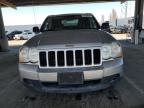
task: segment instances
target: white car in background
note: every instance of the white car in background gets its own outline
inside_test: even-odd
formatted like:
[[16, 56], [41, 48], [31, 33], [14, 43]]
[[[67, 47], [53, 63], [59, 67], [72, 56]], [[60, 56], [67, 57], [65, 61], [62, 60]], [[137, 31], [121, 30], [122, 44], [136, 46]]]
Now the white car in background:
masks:
[[35, 33], [29, 32], [23, 32], [23, 33], [15, 35], [14, 38], [14, 39], [19, 40], [24, 40], [22, 39], [27, 40], [33, 37], [34, 35], [35, 37]]

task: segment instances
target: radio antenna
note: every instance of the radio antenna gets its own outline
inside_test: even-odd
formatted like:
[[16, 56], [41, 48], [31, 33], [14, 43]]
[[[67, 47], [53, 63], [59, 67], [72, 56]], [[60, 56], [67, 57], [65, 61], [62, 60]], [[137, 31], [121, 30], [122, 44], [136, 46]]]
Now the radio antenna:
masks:
[[35, 10], [34, 1], [32, 0], [32, 6], [34, 18], [34, 20], [35, 26], [37, 24], [36, 21], [36, 14]]

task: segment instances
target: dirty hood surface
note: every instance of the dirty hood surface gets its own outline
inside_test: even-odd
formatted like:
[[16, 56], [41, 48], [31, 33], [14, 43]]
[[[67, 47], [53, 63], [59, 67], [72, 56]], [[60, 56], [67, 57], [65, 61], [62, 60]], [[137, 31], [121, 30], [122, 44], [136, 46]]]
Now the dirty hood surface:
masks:
[[92, 29], [93, 30], [71, 30], [55, 31], [50, 31], [42, 33], [32, 38], [28, 41], [27, 41], [25, 45], [30, 46], [49, 45], [53, 45], [64, 44], [72, 44], [89, 43], [110, 43], [114, 41], [116, 41], [111, 35], [107, 33], [100, 30], [96, 30]]

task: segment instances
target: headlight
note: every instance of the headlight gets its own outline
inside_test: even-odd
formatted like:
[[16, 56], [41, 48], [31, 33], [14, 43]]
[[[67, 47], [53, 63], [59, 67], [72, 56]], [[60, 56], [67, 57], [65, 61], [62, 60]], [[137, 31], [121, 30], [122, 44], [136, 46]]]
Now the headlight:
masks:
[[38, 62], [38, 52], [36, 47], [30, 47], [32, 48], [24, 47], [20, 49], [19, 56], [19, 62], [22, 63], [28, 63], [29, 62], [34, 63]]
[[101, 50], [102, 54], [102, 58], [105, 60], [112, 58], [115, 58], [123, 56], [122, 55], [122, 49], [120, 45], [118, 43], [114, 42], [110, 44], [105, 44], [103, 45]]
[[29, 48], [28, 47], [24, 47], [20, 49], [19, 56], [19, 62], [24, 63], [25, 62], [29, 62]]
[[111, 44], [111, 52], [112, 50], [111, 55], [113, 58], [120, 57], [122, 56], [122, 49], [120, 45], [118, 43], [114, 42]]
[[37, 48], [33, 47], [32, 46], [29, 50], [29, 61], [33, 63], [39, 62], [38, 61], [38, 53]]
[[101, 49], [102, 53], [102, 57], [103, 59], [107, 59], [111, 58], [111, 46], [108, 44], [106, 44], [102, 46], [102, 51]]

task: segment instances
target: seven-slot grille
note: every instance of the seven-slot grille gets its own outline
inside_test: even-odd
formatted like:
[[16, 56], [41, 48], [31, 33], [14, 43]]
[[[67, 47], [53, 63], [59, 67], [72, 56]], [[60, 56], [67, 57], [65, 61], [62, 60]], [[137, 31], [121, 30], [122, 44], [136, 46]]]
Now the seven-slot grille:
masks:
[[96, 66], [101, 64], [101, 58], [100, 49], [96, 48], [92, 48], [94, 49], [77, 49], [77, 50], [72, 49], [68, 50], [70, 49], [64, 50], [44, 51], [40, 51], [39, 54], [39, 66], [42, 68], [53, 67], [51, 68], [56, 67], [72, 67], [77, 66], [75, 67], [88, 66]]

